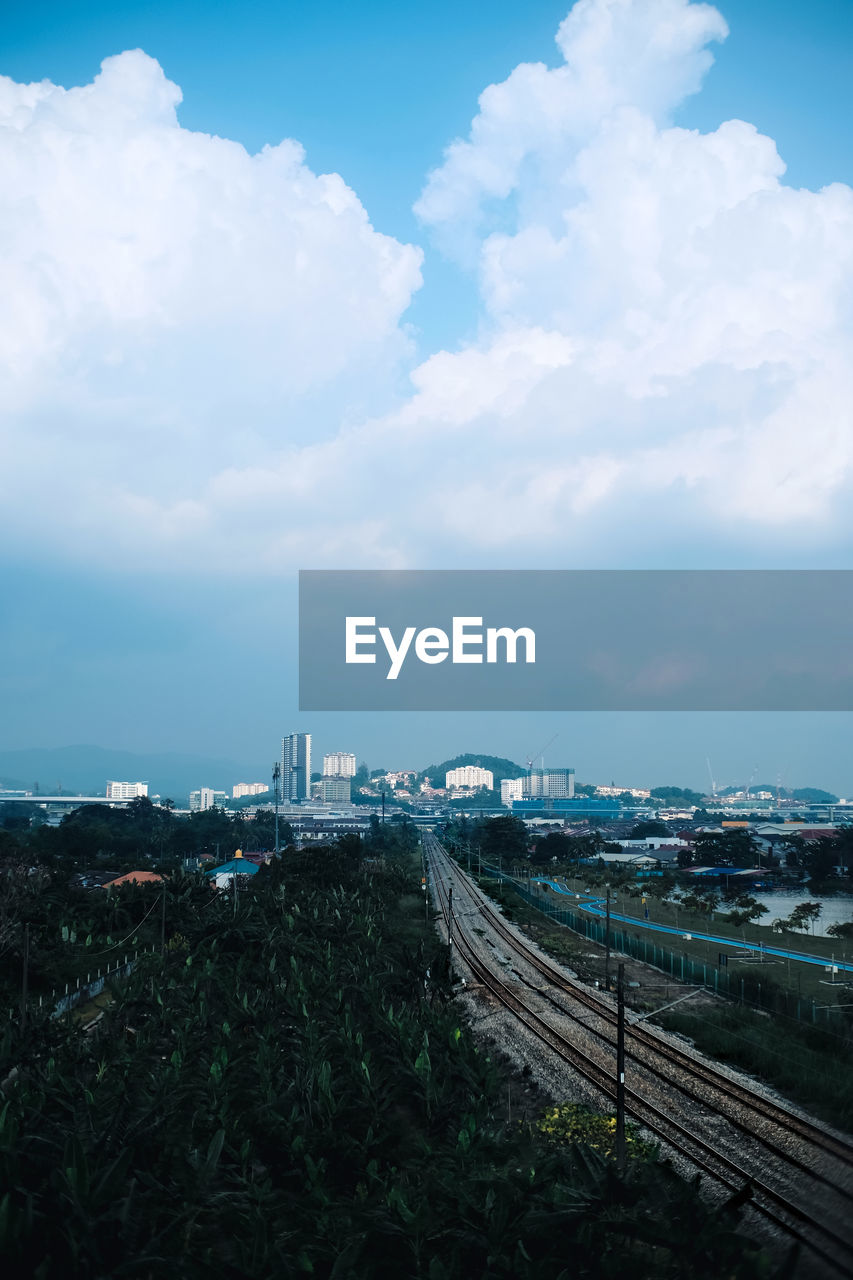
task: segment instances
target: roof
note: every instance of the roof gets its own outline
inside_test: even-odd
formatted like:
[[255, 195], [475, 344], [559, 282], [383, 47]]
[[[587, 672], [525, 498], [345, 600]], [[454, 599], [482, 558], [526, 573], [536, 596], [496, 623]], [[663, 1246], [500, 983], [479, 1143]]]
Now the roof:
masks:
[[122, 875], [105, 883], [102, 887], [107, 888], [129, 883], [134, 882], [162, 882], [164, 877], [159, 874], [148, 871], [141, 870], [139, 871], [132, 871]]
[[209, 877], [218, 877], [222, 875], [236, 875], [243, 874], [254, 875], [259, 871], [259, 866], [245, 858], [241, 857], [233, 859], [204, 873]]

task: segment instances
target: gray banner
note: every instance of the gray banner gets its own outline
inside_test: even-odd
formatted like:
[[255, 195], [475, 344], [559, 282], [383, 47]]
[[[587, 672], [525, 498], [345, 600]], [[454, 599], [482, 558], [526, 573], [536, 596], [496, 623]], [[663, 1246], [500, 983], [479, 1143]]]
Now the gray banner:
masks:
[[302, 571], [299, 576], [300, 710], [322, 710], [853, 710], [853, 571]]

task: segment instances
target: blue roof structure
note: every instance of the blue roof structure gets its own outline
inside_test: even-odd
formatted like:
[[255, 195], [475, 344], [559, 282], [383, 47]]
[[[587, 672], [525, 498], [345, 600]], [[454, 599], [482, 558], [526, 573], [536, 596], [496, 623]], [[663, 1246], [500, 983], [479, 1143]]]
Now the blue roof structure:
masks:
[[257, 865], [247, 859], [239, 858], [235, 858], [204, 873], [208, 877], [216, 877], [224, 874], [229, 875], [244, 874], [253, 875], [257, 873], [259, 869]]

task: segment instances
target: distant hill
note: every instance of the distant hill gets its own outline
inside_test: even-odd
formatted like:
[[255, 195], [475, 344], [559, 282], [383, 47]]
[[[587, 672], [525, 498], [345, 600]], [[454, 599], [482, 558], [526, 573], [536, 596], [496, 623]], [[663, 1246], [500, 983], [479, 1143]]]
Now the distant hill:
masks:
[[149, 794], [172, 798], [180, 806], [186, 804], [190, 791], [205, 786], [230, 793], [233, 784], [242, 781], [268, 781], [272, 765], [247, 764], [226, 759], [175, 753], [154, 753], [142, 754], [87, 745], [77, 745], [61, 748], [0, 751], [0, 785], [7, 788], [32, 790], [36, 782], [42, 794], [55, 794], [61, 785], [62, 792], [86, 794], [103, 794], [107, 780], [144, 781], [149, 782]]
[[[778, 790], [779, 797], [783, 799], [790, 799], [810, 804], [826, 804], [837, 803], [838, 797], [832, 793], [821, 789], [809, 787], [794, 788], [778, 787], [774, 784], [763, 784], [757, 783], [751, 785], [749, 789], [752, 795], [761, 791], [771, 792], [775, 796]], [[729, 786], [717, 791], [717, 795], [722, 797], [731, 795], [742, 789], [734, 786]]]
[[418, 777], [418, 783], [423, 782], [429, 776], [434, 786], [443, 787], [446, 773], [453, 769], [468, 766], [480, 767], [492, 772], [496, 786], [501, 779], [516, 779], [526, 776], [526, 769], [507, 759], [484, 754], [476, 754], [466, 753], [440, 763], [428, 766]]

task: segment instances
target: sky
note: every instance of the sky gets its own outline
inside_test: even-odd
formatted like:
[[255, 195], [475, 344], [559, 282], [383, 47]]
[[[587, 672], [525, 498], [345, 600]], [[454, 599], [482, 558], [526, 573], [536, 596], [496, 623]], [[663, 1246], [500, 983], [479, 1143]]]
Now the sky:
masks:
[[584, 780], [704, 785], [709, 757], [722, 784], [753, 776], [853, 793], [850, 715], [483, 716], [299, 714], [296, 705], [295, 571], [300, 568], [847, 568], [851, 556], [851, 373], [853, 8], [836, 2], [581, 0], [576, 4], [366, 4], [34, 3], [4, 13], [0, 72], [0, 748], [87, 743], [141, 751], [204, 751], [254, 763], [273, 758], [282, 732], [313, 730], [318, 750], [353, 750], [373, 763], [416, 767], [470, 749], [523, 759], [556, 732], [560, 759]]

